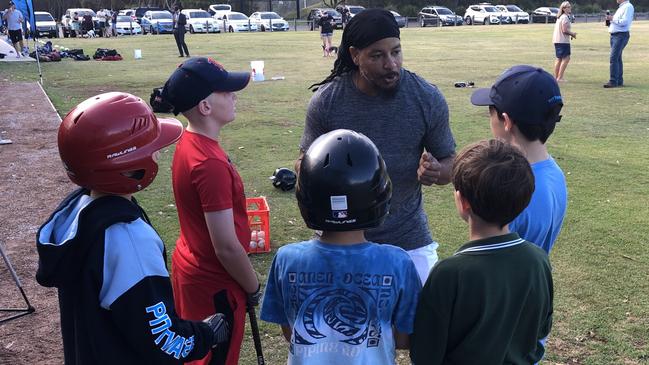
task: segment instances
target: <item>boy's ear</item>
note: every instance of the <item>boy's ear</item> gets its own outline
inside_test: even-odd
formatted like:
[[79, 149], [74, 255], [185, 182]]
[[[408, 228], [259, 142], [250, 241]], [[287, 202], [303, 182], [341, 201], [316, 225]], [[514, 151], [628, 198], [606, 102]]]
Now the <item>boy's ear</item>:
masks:
[[515, 125], [514, 123], [507, 113], [502, 113], [502, 117], [505, 131], [511, 133]]
[[458, 212], [462, 218], [466, 219], [471, 211], [471, 207], [469, 203], [462, 195], [458, 190], [454, 190], [454, 195]]
[[197, 109], [200, 114], [204, 116], [209, 115], [211, 111], [212, 106], [211, 105], [207, 99], [202, 99], [197, 105]]
[[458, 190], [455, 190], [455, 198], [458, 203], [458, 209], [460, 209], [461, 213], [467, 213], [471, 212], [471, 205], [462, 195]]

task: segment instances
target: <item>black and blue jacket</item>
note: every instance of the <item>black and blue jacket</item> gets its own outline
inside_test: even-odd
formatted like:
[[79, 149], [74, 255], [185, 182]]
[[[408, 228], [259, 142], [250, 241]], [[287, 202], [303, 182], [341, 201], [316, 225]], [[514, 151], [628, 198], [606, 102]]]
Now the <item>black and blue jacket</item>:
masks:
[[206, 323], [182, 320], [175, 312], [171, 285], [167, 269], [165, 248], [160, 238], [135, 200], [130, 201], [119, 196], [108, 196], [92, 199], [88, 190], [80, 189], [68, 195], [37, 233], [39, 264], [36, 280], [43, 286], [58, 288], [65, 364], [176, 364], [204, 357], [212, 346], [212, 331]]

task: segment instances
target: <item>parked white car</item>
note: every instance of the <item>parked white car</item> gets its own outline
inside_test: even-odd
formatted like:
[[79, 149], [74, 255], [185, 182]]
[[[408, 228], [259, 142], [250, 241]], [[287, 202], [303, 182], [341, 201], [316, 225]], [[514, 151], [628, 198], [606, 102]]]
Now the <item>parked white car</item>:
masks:
[[222, 16], [232, 11], [232, 9], [231, 5], [227, 4], [213, 4], [208, 7], [208, 11], [213, 18], [218, 19], [222, 19]]
[[220, 29], [219, 22], [215, 19], [213, 19], [207, 11], [200, 9], [184, 9], [180, 12], [186, 16], [187, 23], [185, 27], [191, 33], [220, 33]]
[[63, 31], [64, 37], [70, 36], [75, 37], [81, 34], [81, 24], [84, 15], [91, 15], [96, 30], [99, 20], [94, 10], [87, 8], [70, 8], [62, 15], [61, 22], [61, 27]]
[[529, 14], [525, 12], [516, 5], [496, 5], [496, 7], [500, 12], [501, 17], [501, 21], [505, 23], [525, 23], [525, 24], [529, 23]]
[[257, 24], [249, 19], [245, 14], [238, 12], [230, 12], [222, 16], [222, 20], [224, 27], [224, 31], [231, 32], [254, 31], [258, 30]]
[[47, 12], [36, 11], [34, 12], [37, 32], [37, 37], [41, 36], [46, 35], [51, 38], [58, 38], [58, 30], [56, 22], [51, 14]]
[[263, 32], [267, 30], [271, 30], [272, 25], [272, 31], [288, 31], [290, 27], [289, 26], [288, 22], [287, 22], [275, 12], [256, 12], [250, 15], [250, 21], [256, 24], [259, 30]]
[[500, 24], [500, 11], [494, 6], [490, 4], [479, 4], [477, 5], [472, 5], [467, 8], [464, 15], [464, 19], [465, 23], [469, 25], [476, 24], [482, 24], [486, 25], [491, 24]]
[[137, 35], [142, 34], [142, 28], [131, 16], [127, 15], [118, 15], [116, 21], [117, 19], [116, 26], [116, 30], [118, 35]]

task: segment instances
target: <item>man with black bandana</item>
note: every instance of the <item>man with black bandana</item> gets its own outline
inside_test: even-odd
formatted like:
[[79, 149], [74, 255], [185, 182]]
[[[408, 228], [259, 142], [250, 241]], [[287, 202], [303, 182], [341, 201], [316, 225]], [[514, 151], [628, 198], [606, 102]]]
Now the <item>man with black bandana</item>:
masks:
[[295, 163], [298, 172], [303, 154], [317, 137], [335, 129], [350, 129], [367, 135], [378, 147], [386, 163], [393, 185], [393, 193], [389, 215], [382, 226], [366, 231], [366, 239], [375, 242], [396, 245], [406, 250], [415, 264], [420, 278], [424, 283], [430, 270], [437, 260], [437, 244], [432, 238], [422, 203], [421, 185], [442, 185], [450, 183], [450, 173], [455, 152], [455, 142], [449, 126], [448, 105], [438, 88], [415, 74], [402, 68], [402, 58], [399, 28], [391, 13], [381, 9], [367, 9], [352, 18], [344, 30], [338, 56], [331, 74], [324, 81], [310, 86], [315, 92], [308, 106], [304, 131], [300, 144], [300, 155]]

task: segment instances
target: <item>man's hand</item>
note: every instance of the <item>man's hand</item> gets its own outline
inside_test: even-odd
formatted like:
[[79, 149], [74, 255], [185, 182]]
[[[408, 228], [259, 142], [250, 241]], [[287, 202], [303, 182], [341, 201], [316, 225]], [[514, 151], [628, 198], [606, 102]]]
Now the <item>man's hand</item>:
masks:
[[260, 283], [257, 289], [254, 293], [248, 293], [247, 296], [247, 305], [250, 307], [254, 307], [259, 305], [261, 298], [263, 293], [261, 289]]
[[433, 184], [438, 182], [441, 174], [441, 169], [442, 167], [435, 157], [434, 157], [428, 152], [423, 152], [420, 159], [419, 163], [419, 167], [417, 171], [418, 180], [421, 184], [429, 186]]
[[212, 343], [212, 348], [213, 348], [220, 344], [224, 343], [228, 341], [230, 335], [230, 331], [228, 323], [225, 319], [224, 315], [220, 313], [216, 313], [204, 319], [203, 322], [207, 324], [213, 332]]

